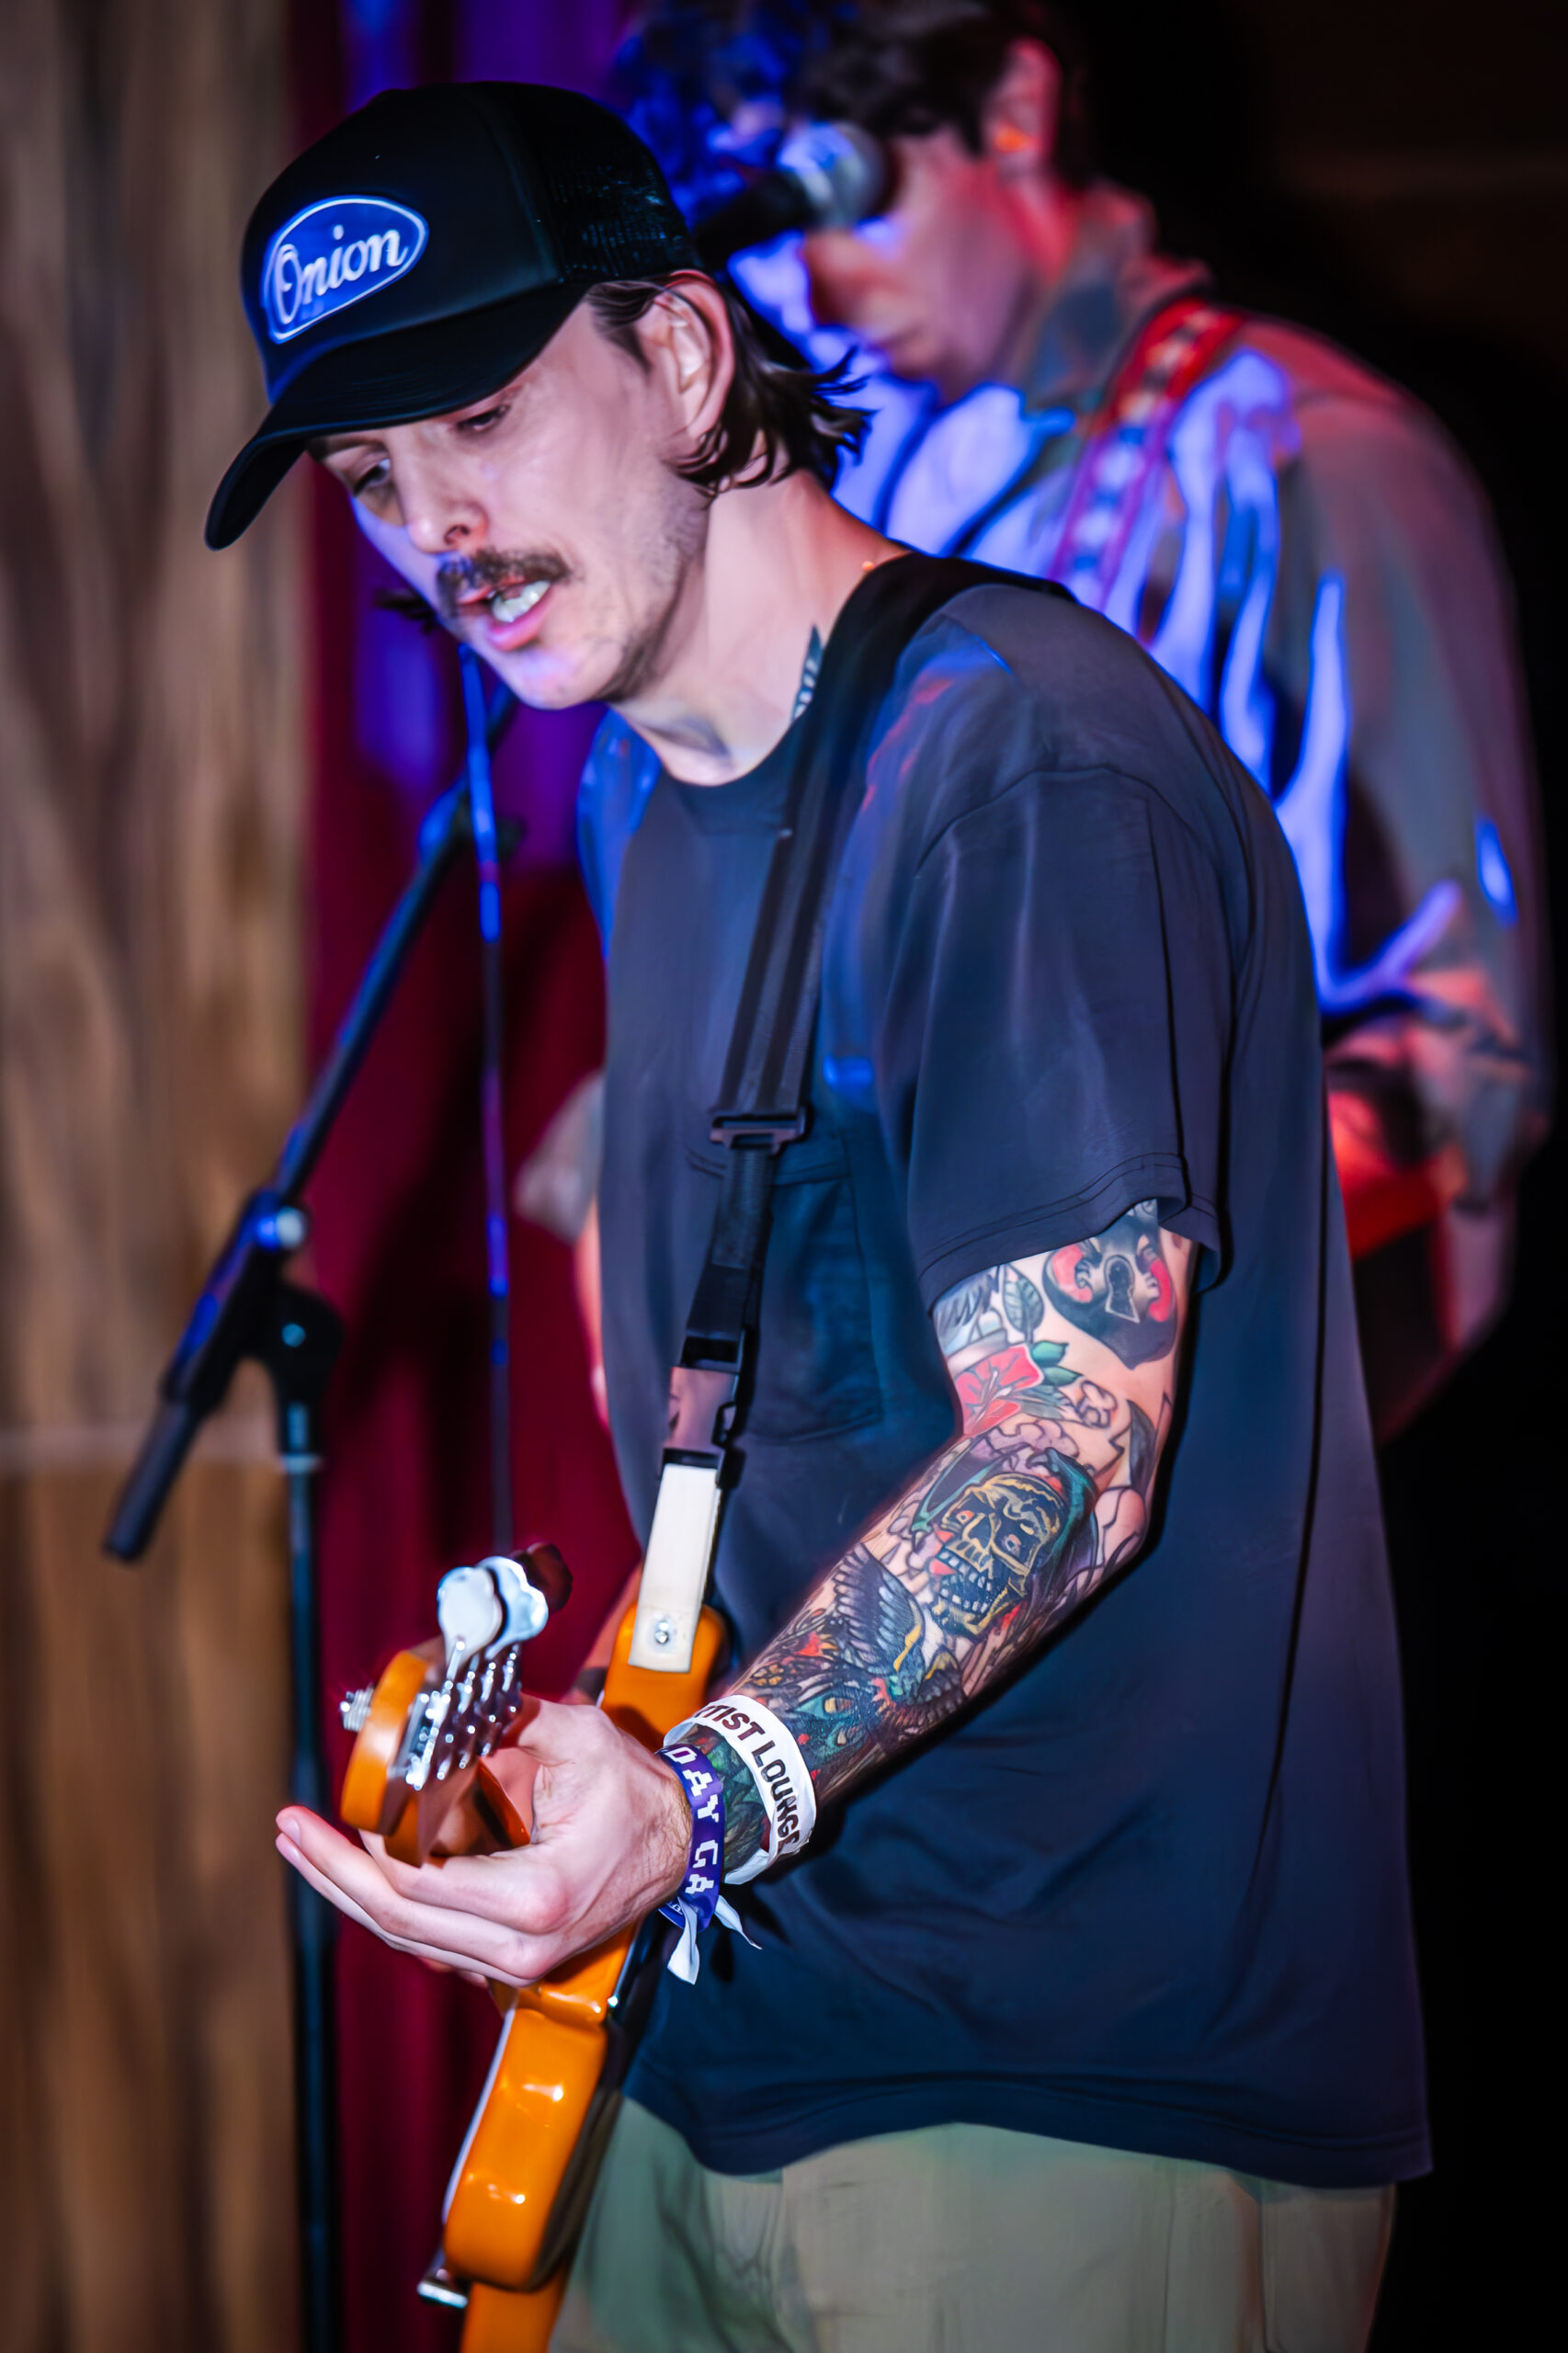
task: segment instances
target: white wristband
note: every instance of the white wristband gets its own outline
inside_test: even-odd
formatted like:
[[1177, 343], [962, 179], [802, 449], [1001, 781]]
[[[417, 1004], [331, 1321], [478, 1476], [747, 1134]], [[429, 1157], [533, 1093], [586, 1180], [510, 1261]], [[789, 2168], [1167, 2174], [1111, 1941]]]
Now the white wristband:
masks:
[[728, 1883], [744, 1883], [781, 1859], [803, 1850], [814, 1829], [816, 1815], [814, 1790], [801, 1753], [791, 1733], [771, 1711], [746, 1694], [710, 1700], [665, 1737], [666, 1746], [702, 1725], [717, 1731], [746, 1763], [767, 1813], [771, 1834], [770, 1845], [726, 1877]]

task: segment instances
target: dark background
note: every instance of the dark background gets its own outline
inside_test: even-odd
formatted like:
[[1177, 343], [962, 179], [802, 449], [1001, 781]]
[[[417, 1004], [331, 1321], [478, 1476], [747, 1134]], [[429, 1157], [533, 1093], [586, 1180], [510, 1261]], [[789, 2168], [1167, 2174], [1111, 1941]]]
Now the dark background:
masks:
[[[1568, 222], [1568, 11], [1545, 0], [1501, 0], [1483, 13], [1443, 0], [1198, 0], [1165, 6], [1088, 6], [1105, 167], [1155, 198], [1168, 246], [1209, 259], [1226, 295], [1323, 329], [1416, 391], [1447, 422], [1488, 485], [1517, 588], [1554, 873], [1562, 874], [1563, 459], [1568, 333], [1562, 256]], [[1552, 1141], [1525, 1178], [1516, 1300], [1505, 1323], [1383, 1464], [1406, 1678], [1413, 1871], [1427, 2018], [1437, 2171], [1404, 2192], [1376, 2339], [1378, 2350], [1528, 2341], [1550, 2249], [1546, 2072], [1552, 2047], [1548, 1906], [1555, 1838], [1555, 1552], [1564, 1301], [1562, 1145]], [[325, 1529], [325, 1645], [329, 1682], [348, 1682], [422, 1619], [434, 1574], [481, 1530], [479, 1240], [471, 911], [449, 904], [419, 958], [317, 1194], [322, 1278], [351, 1314], [351, 1347], [339, 1380]], [[334, 498], [315, 514], [316, 752], [312, 909], [312, 1034], [322, 1044], [411, 854], [415, 816], [455, 759], [449, 648], [424, 645], [373, 605], [379, 573]], [[493, 2026], [474, 1996], [421, 1977], [350, 1929], [342, 1947], [349, 2344], [434, 2348], [453, 2332], [410, 2290]], [[608, 0], [297, 0], [292, 50], [301, 138], [387, 82], [507, 74], [597, 87], [625, 13]], [[598, 960], [570, 860], [569, 800], [585, 723], [526, 717], [502, 781], [530, 829], [510, 882], [513, 1161], [598, 1051]], [[517, 1237], [520, 1493], [573, 1554], [584, 1588], [555, 1665], [583, 1646], [631, 1553], [602, 1442], [586, 1414], [564, 1252], [540, 1235]]]
[[[1568, 317], [1563, 256], [1568, 221], [1568, 10], [1533, 0], [1479, 9], [1402, 0], [1283, 0], [1156, 8], [1138, 0], [1096, 44], [1107, 165], [1155, 196], [1168, 244], [1210, 258], [1226, 292], [1324, 330], [1415, 391], [1444, 419], [1486, 483], [1515, 581], [1541, 782], [1553, 935], [1564, 958], [1562, 815]], [[1404, 2190], [1375, 2337], [1376, 2351], [1534, 2342], [1548, 2298], [1557, 1938], [1549, 1927], [1557, 1831], [1562, 1471], [1564, 1164], [1560, 1129], [1524, 1176], [1514, 1299], [1503, 1324], [1381, 1462], [1405, 1678], [1412, 1868], [1427, 2033], [1436, 2171]]]

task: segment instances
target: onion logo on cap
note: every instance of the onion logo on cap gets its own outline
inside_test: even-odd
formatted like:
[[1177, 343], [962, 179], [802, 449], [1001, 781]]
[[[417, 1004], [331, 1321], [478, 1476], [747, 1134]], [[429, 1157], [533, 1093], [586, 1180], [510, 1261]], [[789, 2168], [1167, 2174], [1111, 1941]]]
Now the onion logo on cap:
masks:
[[415, 211], [377, 197], [346, 197], [314, 204], [294, 215], [274, 236], [267, 248], [261, 273], [261, 298], [272, 342], [281, 344], [369, 294], [381, 290], [405, 274], [418, 259], [428, 239], [427, 222]]

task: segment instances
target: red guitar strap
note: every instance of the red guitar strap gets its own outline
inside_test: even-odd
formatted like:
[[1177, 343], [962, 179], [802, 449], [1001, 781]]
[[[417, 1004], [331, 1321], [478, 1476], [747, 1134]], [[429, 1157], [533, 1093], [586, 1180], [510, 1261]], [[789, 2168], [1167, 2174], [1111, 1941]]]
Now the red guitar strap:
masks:
[[1155, 470], [1163, 460], [1175, 419], [1187, 395], [1242, 325], [1241, 315], [1197, 297], [1185, 296], [1146, 322], [1113, 381], [1082, 456], [1049, 574], [1090, 609], [1104, 609]]

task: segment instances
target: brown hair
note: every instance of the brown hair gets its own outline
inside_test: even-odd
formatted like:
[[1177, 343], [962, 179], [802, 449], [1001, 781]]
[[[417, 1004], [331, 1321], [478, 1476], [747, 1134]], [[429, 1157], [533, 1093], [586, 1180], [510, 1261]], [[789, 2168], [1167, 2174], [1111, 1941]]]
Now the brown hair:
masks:
[[[734, 373], [721, 416], [699, 449], [678, 469], [682, 475], [709, 494], [729, 486], [752, 486], [804, 470], [831, 490], [843, 454], [858, 449], [868, 422], [866, 413], [845, 404], [844, 397], [858, 388], [842, 366], [824, 371], [813, 369], [793, 346], [759, 316], [732, 283], [720, 279], [734, 347]], [[634, 329], [670, 281], [664, 277], [600, 283], [590, 290], [585, 300], [603, 333], [645, 369], [648, 362]]]
[[1051, 0], [862, 0], [851, 14], [836, 18], [805, 63], [799, 96], [806, 110], [819, 119], [849, 119], [881, 136], [921, 135], [948, 125], [956, 129], [974, 153], [982, 152], [983, 106], [1004, 72], [1008, 48], [1019, 40], [1035, 40], [1051, 51], [1062, 71], [1062, 96], [1052, 167], [1070, 186], [1084, 186], [1095, 176], [1086, 47], [1070, 15]]

